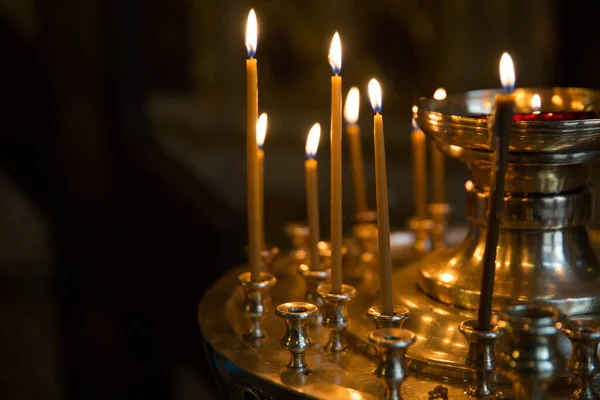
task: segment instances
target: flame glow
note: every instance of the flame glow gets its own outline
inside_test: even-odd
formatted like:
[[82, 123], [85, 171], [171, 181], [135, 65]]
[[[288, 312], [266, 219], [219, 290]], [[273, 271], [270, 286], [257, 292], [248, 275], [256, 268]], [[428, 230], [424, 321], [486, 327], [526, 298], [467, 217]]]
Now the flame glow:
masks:
[[381, 87], [378, 81], [374, 78], [369, 81], [368, 87], [368, 91], [370, 100], [373, 110], [377, 113], [381, 112], [382, 106], [382, 94]]
[[418, 106], [413, 104], [412, 109], [413, 119], [418, 113]]
[[341, 71], [342, 65], [342, 54], [341, 41], [338, 32], [335, 32], [332, 39], [331, 43], [328, 57], [330, 65], [334, 74], [338, 75]]
[[531, 104], [532, 112], [535, 114], [539, 114], [541, 109], [541, 96], [540, 98], [539, 94], [534, 94], [531, 99]]
[[439, 88], [434, 92], [433, 97], [436, 100], [443, 100], [447, 97], [447, 93], [445, 89], [443, 88]]
[[515, 86], [515, 72], [513, 63], [512, 59], [509, 54], [505, 52], [502, 56], [499, 64], [500, 78], [503, 87], [506, 92], [510, 93], [514, 90]]
[[257, 45], [257, 35], [258, 37], [257, 20], [256, 15], [254, 9], [251, 9], [248, 15], [246, 29], [246, 36], [245, 38], [247, 53], [249, 57], [253, 57], [256, 53]]
[[268, 118], [266, 113], [262, 113], [259, 117], [257, 121], [256, 128], [256, 137], [257, 145], [259, 149], [262, 149], [266, 137], [267, 129], [267, 120]]
[[320, 140], [321, 128], [319, 123], [315, 123], [309, 132], [306, 143], [306, 148], [305, 146], [306, 154], [307, 158], [314, 158], [317, 152]]
[[348, 92], [344, 108], [344, 116], [347, 123], [354, 124], [358, 121], [359, 116], [360, 100], [360, 90], [356, 87], [352, 87]]

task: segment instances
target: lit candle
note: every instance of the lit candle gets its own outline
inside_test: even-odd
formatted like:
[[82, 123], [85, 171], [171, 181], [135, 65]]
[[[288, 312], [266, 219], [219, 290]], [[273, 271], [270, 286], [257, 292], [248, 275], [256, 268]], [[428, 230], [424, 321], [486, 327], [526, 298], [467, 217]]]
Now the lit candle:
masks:
[[[432, 197], [432, 203], [445, 203], [445, 165], [444, 154], [437, 146], [434, 140], [430, 140], [432, 163], [432, 174], [433, 178]], [[439, 88], [434, 92], [433, 98], [440, 101], [445, 99], [447, 94], [445, 88]]]
[[382, 108], [382, 95], [380, 85], [376, 79], [372, 79], [369, 83], [368, 88], [371, 104], [375, 113], [374, 120], [374, 140], [376, 187], [377, 220], [378, 234], [378, 258], [380, 269], [380, 289], [382, 314], [387, 315], [393, 315], [392, 273], [391, 264], [390, 241], [389, 212], [385, 150], [383, 126], [383, 119], [380, 113]]
[[259, 236], [261, 248], [265, 248], [264, 223], [264, 154], [263, 147], [266, 136], [267, 128], [267, 122], [268, 118], [266, 113], [262, 113], [258, 119], [256, 130], [257, 151], [258, 179], [259, 179], [258, 190], [259, 202], [258, 200], [260, 218], [259, 229]]
[[318, 163], [316, 159], [315, 160], [320, 138], [321, 128], [319, 123], [315, 123], [309, 132], [306, 143], [306, 159], [305, 163], [306, 183], [306, 191], [307, 211], [309, 231], [309, 263], [311, 270], [321, 270], [319, 259], [319, 254], [318, 245], [320, 233], [319, 232], [319, 217], [318, 184]]
[[515, 73], [512, 58], [505, 52], [500, 60], [500, 78], [506, 94], [496, 96], [495, 106], [489, 120], [492, 133], [491, 149], [494, 150], [494, 166], [492, 170], [492, 176], [489, 197], [489, 205], [487, 227], [482, 265], [483, 268], [478, 315], [478, 329], [484, 331], [490, 330], [490, 324], [492, 308], [496, 262], [496, 253], [499, 235], [501, 214], [503, 209], [505, 172], [507, 168], [508, 148], [515, 101], [513, 94], [515, 82]]
[[360, 133], [360, 128], [357, 122], [359, 117], [360, 97], [360, 93], [358, 87], [352, 87], [348, 93], [344, 108], [344, 117], [346, 121], [346, 131], [349, 142], [350, 162], [351, 160], [353, 181], [355, 210], [357, 213], [367, 211], [366, 185], [365, 182]]
[[246, 45], [248, 57], [246, 62], [247, 84], [247, 177], [248, 230], [249, 242], [248, 246], [249, 262], [251, 274], [251, 280], [255, 282], [260, 280], [261, 265], [260, 250], [261, 246], [260, 227], [261, 219], [259, 203], [259, 178], [258, 173], [256, 133], [258, 114], [258, 94], [257, 61], [254, 57], [256, 53], [257, 43], [257, 21], [253, 8], [248, 15], [246, 31]]
[[413, 117], [412, 125], [413, 129], [411, 135], [413, 168], [415, 213], [416, 217], [423, 218], [427, 218], [427, 186], [426, 163], [426, 157], [425, 134], [418, 126]]
[[534, 94], [531, 99], [531, 105], [532, 113], [535, 114], [540, 114], [541, 108], [541, 96], [540, 98], [539, 94]]
[[331, 78], [331, 125], [330, 129], [331, 165], [331, 176], [330, 180], [331, 190], [331, 273], [332, 294], [341, 294], [342, 276], [342, 239], [343, 237], [342, 226], [342, 110], [341, 91], [342, 93], [342, 80], [339, 74], [341, 72], [342, 60], [342, 55], [341, 44], [339, 34], [335, 32], [331, 44], [328, 58], [334, 75]]

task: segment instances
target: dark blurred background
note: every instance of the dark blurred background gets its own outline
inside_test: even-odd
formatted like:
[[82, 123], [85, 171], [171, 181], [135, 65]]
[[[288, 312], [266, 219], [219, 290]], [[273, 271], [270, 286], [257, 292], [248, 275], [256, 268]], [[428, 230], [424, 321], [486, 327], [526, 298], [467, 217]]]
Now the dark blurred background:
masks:
[[[189, 399], [220, 398], [204, 355], [195, 313], [203, 291], [224, 271], [244, 261], [245, 225], [245, 113], [244, 30], [248, 9], [255, 7], [259, 23], [260, 110], [269, 112], [269, 131], [265, 145], [267, 240], [284, 245], [281, 229], [283, 222], [304, 219], [303, 148], [308, 129], [316, 120], [328, 126], [330, 71], [326, 56], [333, 31], [338, 30], [342, 36], [345, 92], [352, 84], [361, 87], [363, 140], [368, 185], [373, 189], [373, 170], [366, 82], [375, 75], [383, 84], [391, 216], [394, 226], [402, 227], [412, 208], [409, 146], [410, 108], [415, 99], [443, 86], [449, 93], [498, 85], [498, 62], [501, 52], [509, 51], [515, 60], [518, 86], [600, 86], [600, 43], [596, 26], [597, 1], [437, 0], [322, 1], [230, 0], [0, 0], [0, 333], [0, 399], [133, 399], [142, 398]], [[448, 160], [447, 196], [455, 206], [452, 222], [464, 222], [463, 182], [469, 178], [465, 166]], [[325, 139], [320, 147], [322, 211], [327, 216], [328, 145]], [[350, 182], [346, 179], [345, 214], [349, 225], [352, 207]]]

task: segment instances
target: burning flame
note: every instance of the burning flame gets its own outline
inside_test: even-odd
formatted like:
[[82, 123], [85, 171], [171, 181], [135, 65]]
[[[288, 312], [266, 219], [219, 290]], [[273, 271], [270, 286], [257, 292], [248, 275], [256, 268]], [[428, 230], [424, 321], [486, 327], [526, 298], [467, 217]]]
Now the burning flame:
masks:
[[340, 37], [338, 33], [339, 32], [335, 32], [332, 39], [328, 56], [329, 62], [334, 74], [338, 75], [341, 71], [342, 65], [342, 51]]
[[436, 100], [444, 100], [447, 96], [446, 90], [443, 88], [439, 88], [434, 92], [433, 97]]
[[370, 80], [368, 85], [368, 89], [370, 100], [373, 110], [377, 113], [381, 112], [382, 106], [382, 94], [381, 87], [378, 81], [374, 78]]
[[531, 104], [532, 112], [535, 114], [539, 114], [541, 109], [541, 97], [538, 95], [540, 94], [534, 94], [532, 98], [531, 99]]
[[502, 56], [499, 64], [500, 78], [503, 87], [506, 92], [510, 93], [514, 90], [515, 86], [515, 72], [513, 63], [512, 59], [509, 54], [505, 52]]
[[266, 137], [267, 129], [267, 120], [268, 118], [266, 113], [262, 113], [259, 117], [257, 121], [256, 128], [256, 137], [257, 145], [259, 149], [262, 149]]
[[247, 53], [249, 57], [254, 57], [256, 53], [257, 45], [257, 38], [258, 34], [257, 29], [257, 21], [255, 12], [252, 8], [248, 15], [246, 29], [246, 35], [245, 39], [246, 43]]
[[315, 123], [309, 132], [306, 143], [306, 148], [305, 146], [306, 154], [307, 158], [314, 158], [317, 152], [320, 140], [321, 128], [319, 123]]
[[351, 124], [355, 124], [358, 120], [359, 116], [360, 100], [360, 93], [358, 87], [352, 87], [348, 92], [345, 104], [344, 111], [344, 116], [347, 123]]

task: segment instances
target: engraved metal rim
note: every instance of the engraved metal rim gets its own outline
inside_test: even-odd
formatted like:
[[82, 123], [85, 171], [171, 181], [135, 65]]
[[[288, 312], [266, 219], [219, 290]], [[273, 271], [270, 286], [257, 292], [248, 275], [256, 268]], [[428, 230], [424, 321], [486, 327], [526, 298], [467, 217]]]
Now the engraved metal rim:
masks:
[[334, 301], [340, 301], [349, 300], [356, 296], [356, 289], [350, 285], [342, 284], [342, 293], [331, 293], [332, 289], [331, 284], [325, 284], [316, 289], [318, 294], [324, 298]]
[[[484, 119], [474, 118], [472, 114], [489, 114], [496, 95], [502, 93], [500, 89], [485, 89], [449, 95], [443, 100], [423, 98], [418, 101], [417, 121], [419, 125], [428, 135], [432, 135], [438, 142], [474, 149], [489, 150], [491, 137], [488, 128], [488, 121]], [[588, 151], [600, 149], [600, 119], [594, 119], [559, 121], [516, 121], [511, 124], [510, 152], [543, 152], [550, 153], [560, 151]], [[542, 104], [542, 112], [546, 110], [547, 99], [560, 95], [564, 105], [561, 109], [551, 106], [551, 111], [597, 111], [596, 103], [600, 96], [600, 92], [583, 88], [560, 88], [520, 88], [514, 91], [518, 112], [529, 112], [527, 100], [534, 94], [539, 94], [546, 102]], [[469, 111], [469, 107], [480, 112]]]
[[287, 302], [277, 306], [275, 311], [276, 315], [282, 318], [289, 319], [308, 319], [314, 317], [318, 312], [318, 308], [314, 304], [306, 302]]
[[459, 331], [467, 338], [487, 339], [492, 340], [496, 339], [502, 335], [503, 331], [499, 329], [497, 325], [493, 326], [491, 331], [482, 331], [477, 329], [478, 323], [478, 319], [471, 319], [462, 322], [459, 326]]
[[299, 275], [306, 279], [313, 279], [319, 281], [323, 281], [328, 279], [330, 275], [331, 269], [319, 270], [311, 270], [309, 266], [305, 264], [300, 264], [298, 267], [298, 271]]
[[397, 349], [406, 348], [413, 344], [416, 340], [415, 334], [409, 330], [396, 328], [382, 328], [374, 331], [369, 334], [369, 341], [376, 346], [392, 349]]
[[380, 305], [374, 305], [368, 309], [367, 314], [368, 317], [373, 320], [379, 321], [400, 322], [405, 320], [410, 317], [410, 312], [408, 308], [401, 305], [394, 305], [393, 309], [394, 315], [382, 314], [381, 307]]
[[255, 282], [251, 281], [251, 272], [243, 272], [238, 275], [237, 278], [240, 285], [244, 287], [249, 287], [255, 289], [263, 289], [271, 287], [276, 283], [276, 279], [274, 275], [270, 273], [266, 272], [260, 272], [260, 281]]

